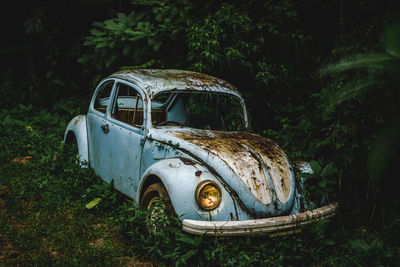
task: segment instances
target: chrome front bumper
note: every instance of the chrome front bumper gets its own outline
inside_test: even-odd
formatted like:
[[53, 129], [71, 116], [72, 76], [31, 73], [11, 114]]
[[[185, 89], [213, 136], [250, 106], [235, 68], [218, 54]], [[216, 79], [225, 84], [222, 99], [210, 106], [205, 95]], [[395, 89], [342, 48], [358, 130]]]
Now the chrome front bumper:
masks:
[[281, 235], [288, 234], [299, 231], [301, 226], [314, 222], [329, 218], [335, 215], [338, 209], [338, 204], [336, 202], [310, 211], [306, 211], [298, 214], [292, 215], [259, 219], [239, 221], [204, 221], [185, 219], [182, 222], [182, 227], [183, 231], [193, 234], [202, 235], [202, 234], [216, 236], [228, 236], [251, 235], [258, 234]]

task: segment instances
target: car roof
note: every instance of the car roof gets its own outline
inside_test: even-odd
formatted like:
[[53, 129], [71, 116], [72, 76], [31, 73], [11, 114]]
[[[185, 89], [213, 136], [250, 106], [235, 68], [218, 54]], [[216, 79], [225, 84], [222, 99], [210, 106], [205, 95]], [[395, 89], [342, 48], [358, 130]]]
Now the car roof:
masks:
[[225, 93], [230, 93], [242, 98], [240, 94], [234, 86], [223, 80], [209, 75], [191, 71], [171, 69], [134, 69], [132, 70], [125, 70], [119, 71], [109, 76], [108, 78], [120, 78], [131, 82], [142, 88], [152, 98], [161, 92], [168, 91], [203, 91]]

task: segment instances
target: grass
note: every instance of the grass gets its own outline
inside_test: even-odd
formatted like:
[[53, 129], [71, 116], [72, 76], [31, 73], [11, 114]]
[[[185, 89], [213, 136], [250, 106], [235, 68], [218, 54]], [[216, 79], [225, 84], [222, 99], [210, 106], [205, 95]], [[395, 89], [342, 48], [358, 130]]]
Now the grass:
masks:
[[[331, 220], [311, 225], [296, 235], [270, 239], [264, 236], [225, 238], [213, 238], [189, 235], [179, 230], [179, 222], [173, 219], [167, 218], [167, 228], [162, 236], [149, 236], [144, 225], [146, 212], [138, 208], [130, 201], [124, 198], [93, 174], [91, 170], [79, 168], [75, 163], [72, 153], [61, 145], [64, 130], [71, 116], [68, 112], [57, 110], [51, 112], [21, 105], [11, 110], [3, 110], [0, 115], [0, 266], [30, 265], [39, 266], [84, 266], [197, 265], [245, 266], [252, 265], [378, 265], [392, 265], [400, 261], [400, 250], [398, 244], [400, 220], [399, 216], [378, 231], [358, 218], [363, 214], [354, 214], [354, 209], [342, 204], [341, 213]], [[99, 197], [103, 200], [91, 210], [85, 208], [86, 204]]]

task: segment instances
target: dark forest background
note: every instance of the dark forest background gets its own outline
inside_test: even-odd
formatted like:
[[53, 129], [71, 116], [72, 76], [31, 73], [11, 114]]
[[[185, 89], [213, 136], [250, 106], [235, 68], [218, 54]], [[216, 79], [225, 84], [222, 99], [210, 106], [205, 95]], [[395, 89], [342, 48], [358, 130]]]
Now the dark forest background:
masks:
[[[400, 230], [398, 172], [400, 140], [399, 90], [400, 68], [400, 39], [399, 2], [386, 0], [278, 1], [233, 1], [145, 0], [141, 1], [101, 0], [9, 2], [1, 8], [0, 71], [0, 151], [0, 216], [0, 265], [4, 264], [106, 265], [136, 263], [163, 264], [178, 263], [232, 265], [264, 264], [285, 265], [396, 265], [400, 257], [398, 242]], [[329, 222], [316, 224], [295, 236], [273, 239], [258, 237], [223, 240], [201, 238], [173, 232], [169, 238], [149, 240], [141, 233], [140, 220], [119, 196], [87, 171], [65, 166], [69, 159], [64, 156], [59, 144], [68, 121], [75, 115], [85, 114], [91, 95], [100, 79], [122, 68], [170, 68], [194, 70], [222, 78], [239, 88], [246, 100], [254, 132], [274, 139], [292, 159], [310, 161], [316, 171], [312, 190], [340, 202], [340, 213]], [[97, 196], [101, 196], [103, 202], [92, 213], [78, 207]], [[61, 227], [52, 235], [49, 229], [58, 215], [68, 221], [68, 233]], [[95, 236], [97, 224], [106, 225], [101, 237]], [[94, 240], [103, 240], [107, 245], [93, 245]], [[118, 231], [118, 243], [110, 234]], [[56, 215], [51, 219], [43, 215], [51, 212]], [[67, 245], [64, 238], [73, 235]], [[103, 215], [107, 221], [98, 222]]]

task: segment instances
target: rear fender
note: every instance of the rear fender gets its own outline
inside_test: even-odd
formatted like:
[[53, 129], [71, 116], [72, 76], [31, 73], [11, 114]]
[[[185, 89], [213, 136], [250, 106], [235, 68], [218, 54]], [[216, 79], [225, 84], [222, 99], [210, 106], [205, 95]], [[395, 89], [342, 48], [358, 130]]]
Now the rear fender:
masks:
[[78, 115], [71, 120], [66, 129], [64, 137], [64, 144], [68, 144], [69, 142], [73, 141], [73, 138], [75, 138], [78, 146], [78, 149], [81, 163], [82, 162], [87, 162], [89, 165], [88, 144], [87, 133], [86, 120], [86, 116], [84, 115]]

